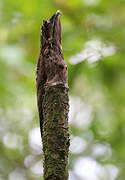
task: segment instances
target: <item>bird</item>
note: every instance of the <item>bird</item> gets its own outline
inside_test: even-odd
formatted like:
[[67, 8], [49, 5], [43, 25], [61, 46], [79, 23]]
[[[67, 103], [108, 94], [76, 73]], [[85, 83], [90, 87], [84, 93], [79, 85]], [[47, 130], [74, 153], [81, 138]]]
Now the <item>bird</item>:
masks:
[[62, 84], [66, 87], [68, 88], [68, 79], [67, 66], [64, 60], [63, 53], [62, 55], [61, 38], [61, 28], [60, 17], [61, 12], [58, 10], [51, 18], [47, 20], [43, 20], [43, 24], [41, 28], [41, 32], [40, 37], [41, 41], [40, 48], [40, 53], [39, 58], [37, 63], [36, 72], [36, 80], [37, 98], [37, 102], [39, 117], [40, 121], [40, 125], [41, 135], [42, 137], [43, 131], [43, 123], [44, 119], [43, 114], [43, 107], [42, 105], [46, 87], [51, 86]]

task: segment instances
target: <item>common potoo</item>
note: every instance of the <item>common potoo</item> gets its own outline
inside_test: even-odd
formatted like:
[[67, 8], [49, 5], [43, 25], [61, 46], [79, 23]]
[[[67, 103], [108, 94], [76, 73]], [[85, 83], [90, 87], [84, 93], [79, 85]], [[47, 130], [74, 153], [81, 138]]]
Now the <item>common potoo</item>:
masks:
[[63, 84], [66, 87], [68, 87], [67, 68], [66, 64], [63, 57], [61, 45], [61, 27], [59, 15], [60, 15], [60, 11], [58, 11], [48, 20], [44, 20], [43, 23], [41, 30], [41, 37], [40, 54], [37, 65], [36, 73], [36, 77], [37, 97], [37, 102], [39, 115], [40, 121], [41, 137], [42, 135], [43, 123], [44, 119], [42, 111], [42, 104], [46, 87], [49, 86], [54, 86], [59, 84]]

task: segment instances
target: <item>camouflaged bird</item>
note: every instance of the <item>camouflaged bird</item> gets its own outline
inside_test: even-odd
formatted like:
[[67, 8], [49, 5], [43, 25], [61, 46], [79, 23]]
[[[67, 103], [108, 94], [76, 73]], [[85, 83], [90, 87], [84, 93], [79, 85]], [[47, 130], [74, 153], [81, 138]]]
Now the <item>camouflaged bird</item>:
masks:
[[44, 20], [43, 23], [41, 30], [41, 39], [40, 54], [37, 65], [36, 73], [36, 77], [37, 97], [37, 102], [39, 115], [40, 121], [41, 136], [42, 136], [43, 120], [43, 113], [42, 106], [43, 98], [45, 91], [45, 87], [50, 86], [52, 86], [62, 84], [66, 87], [68, 87], [67, 68], [66, 64], [63, 57], [61, 45], [61, 25], [59, 16], [61, 15], [60, 11], [58, 11], [48, 20]]

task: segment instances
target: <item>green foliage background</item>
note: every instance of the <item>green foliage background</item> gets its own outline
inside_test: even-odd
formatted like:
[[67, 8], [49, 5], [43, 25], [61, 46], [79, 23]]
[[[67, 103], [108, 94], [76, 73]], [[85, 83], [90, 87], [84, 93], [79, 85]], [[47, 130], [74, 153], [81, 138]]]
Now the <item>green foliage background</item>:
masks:
[[[83, 102], [91, 107], [91, 121], [86, 128], [83, 124], [79, 126], [75, 120], [76, 116], [72, 117], [70, 125], [71, 139], [74, 137], [79, 137], [87, 142], [87, 146], [85, 149], [74, 153], [71, 149], [69, 161], [69, 169], [72, 174], [69, 179], [83, 180], [83, 178], [76, 173], [74, 167], [77, 160], [84, 157], [89, 157], [102, 166], [109, 164], [118, 169], [118, 175], [113, 179], [121, 180], [125, 180], [125, 91], [125, 32], [125, 0], [68, 0], [25, 0], [18, 0], [14, 1], [6, 0], [0, 0], [0, 180], [4, 179], [15, 180], [27, 180], [42, 179], [39, 173], [33, 174], [31, 166], [37, 161], [41, 159], [42, 155], [34, 153], [29, 143], [29, 132], [34, 128], [39, 126], [38, 116], [36, 102], [35, 72], [37, 60], [39, 56], [40, 42], [40, 30], [43, 19], [47, 19], [59, 9], [62, 13], [61, 17], [62, 29], [62, 44], [64, 57], [68, 65], [69, 83], [70, 92], [69, 93], [71, 99], [76, 98], [75, 104], [77, 107], [77, 99]], [[82, 51], [85, 43], [94, 39], [99, 40], [105, 44], [112, 44], [115, 48], [115, 53], [110, 56], [101, 56], [95, 63], [89, 63], [87, 59], [74, 65], [69, 61], [72, 56]], [[108, 145], [111, 151], [110, 156], [106, 150], [105, 153], [95, 157], [92, 153], [93, 147], [98, 144], [107, 148]], [[32, 155], [35, 159], [33, 163], [26, 167], [24, 161], [28, 155]], [[101, 177], [97, 177], [97, 179], [112, 180], [114, 175], [104, 173]], [[13, 176], [14, 171], [17, 171], [17, 175]], [[81, 121], [81, 118], [77, 118], [77, 121]], [[80, 114], [81, 110], [76, 114]]]

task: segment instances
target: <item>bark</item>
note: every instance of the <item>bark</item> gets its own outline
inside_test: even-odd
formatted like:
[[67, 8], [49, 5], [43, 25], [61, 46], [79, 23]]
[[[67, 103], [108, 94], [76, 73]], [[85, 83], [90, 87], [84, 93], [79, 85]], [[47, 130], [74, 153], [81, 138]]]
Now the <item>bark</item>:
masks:
[[67, 180], [68, 178], [68, 155], [69, 143], [68, 122], [68, 112], [69, 108], [68, 101], [68, 90], [65, 86], [61, 85], [58, 85], [54, 86], [50, 86], [46, 88], [43, 103], [43, 114], [44, 118], [43, 129], [43, 136], [42, 138], [43, 142], [44, 162], [44, 179], [47, 180]]
[[36, 77], [37, 87], [37, 99], [38, 107], [40, 122], [40, 126], [43, 145], [43, 154], [44, 160], [43, 158], [44, 174], [44, 180], [68, 180], [68, 159], [69, 143], [68, 120], [69, 103], [68, 94], [68, 84], [67, 67], [63, 57], [61, 46], [61, 28], [60, 19], [59, 17], [60, 13], [58, 10], [49, 20], [43, 21], [41, 37], [41, 41], [40, 56], [37, 65]]

